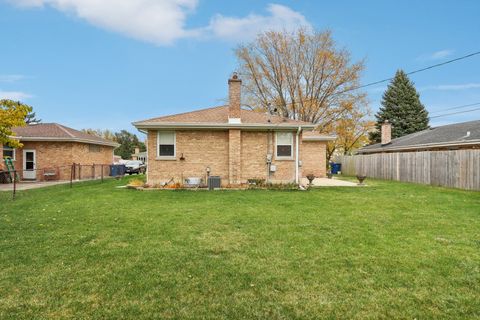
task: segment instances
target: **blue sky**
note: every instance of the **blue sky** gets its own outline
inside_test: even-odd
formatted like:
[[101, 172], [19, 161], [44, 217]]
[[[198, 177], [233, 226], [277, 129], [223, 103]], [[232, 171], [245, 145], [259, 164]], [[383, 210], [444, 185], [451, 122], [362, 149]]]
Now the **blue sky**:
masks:
[[[242, 1], [158, 0], [0, 0], [0, 38], [2, 42], [0, 53], [0, 97], [19, 99], [33, 106], [38, 116], [46, 122], [57, 122], [76, 128], [101, 128], [134, 130], [131, 121], [162, 115], [187, 111], [221, 104], [227, 93], [227, 79], [237, 65], [233, 50], [238, 43], [251, 40], [256, 32], [273, 28], [293, 28], [305, 23], [319, 30], [330, 29], [339, 45], [351, 51], [354, 60], [365, 59], [366, 69], [362, 76], [362, 83], [368, 83], [393, 76], [398, 67], [410, 71], [480, 50], [479, 41], [480, 19], [480, 1], [269, 1], [247, 0]], [[460, 105], [480, 102], [480, 55], [469, 59], [411, 76], [420, 92], [422, 101], [434, 117], [443, 109]], [[431, 125], [436, 125], [480, 119], [480, 111], [433, 119]], [[385, 84], [367, 88], [371, 109], [377, 111]]]

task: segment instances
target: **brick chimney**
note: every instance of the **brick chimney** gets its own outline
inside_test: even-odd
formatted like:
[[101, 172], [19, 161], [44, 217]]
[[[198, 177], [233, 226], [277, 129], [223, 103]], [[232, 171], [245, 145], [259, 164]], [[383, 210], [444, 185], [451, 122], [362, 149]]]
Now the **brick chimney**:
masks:
[[241, 85], [242, 81], [238, 77], [237, 73], [233, 73], [232, 77], [228, 80], [229, 90], [229, 123], [241, 123], [240, 103], [241, 99]]
[[385, 120], [381, 127], [381, 144], [384, 145], [389, 144], [391, 141], [391, 131], [392, 127], [391, 123], [387, 120]]

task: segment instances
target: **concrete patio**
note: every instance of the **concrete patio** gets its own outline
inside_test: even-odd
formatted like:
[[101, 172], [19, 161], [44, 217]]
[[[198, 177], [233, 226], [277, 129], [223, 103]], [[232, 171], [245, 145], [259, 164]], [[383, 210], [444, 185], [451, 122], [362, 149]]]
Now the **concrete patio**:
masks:
[[[324, 178], [315, 178], [313, 181], [312, 186], [317, 187], [358, 187], [357, 183], [343, 180], [336, 179], [334, 176], [332, 179]], [[308, 179], [304, 178], [301, 179], [301, 184], [304, 185], [308, 185], [309, 183]]]

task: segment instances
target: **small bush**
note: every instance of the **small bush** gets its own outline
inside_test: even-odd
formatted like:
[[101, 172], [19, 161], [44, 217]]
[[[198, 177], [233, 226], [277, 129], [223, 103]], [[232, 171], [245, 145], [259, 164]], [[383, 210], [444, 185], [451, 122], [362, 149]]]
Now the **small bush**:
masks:
[[247, 179], [247, 183], [250, 185], [260, 186], [264, 186], [265, 184], [265, 179], [257, 178], [253, 178], [251, 179]]
[[298, 185], [295, 183], [270, 183], [272, 182], [267, 183], [263, 182], [262, 184], [249, 184], [249, 189], [257, 189], [278, 190], [298, 190]]
[[128, 186], [133, 187], [141, 187], [145, 185], [143, 184], [145, 184], [143, 180], [139, 179], [134, 179], [130, 181], [129, 180]]

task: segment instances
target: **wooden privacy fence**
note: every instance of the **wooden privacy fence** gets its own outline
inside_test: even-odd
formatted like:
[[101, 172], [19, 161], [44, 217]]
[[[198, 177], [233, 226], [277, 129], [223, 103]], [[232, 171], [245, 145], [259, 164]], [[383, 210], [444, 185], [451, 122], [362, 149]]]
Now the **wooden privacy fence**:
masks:
[[342, 174], [349, 175], [353, 175], [362, 174], [368, 177], [389, 180], [394, 180], [471, 190], [480, 190], [480, 150], [471, 149], [471, 150], [437, 151], [384, 153], [365, 155], [342, 156], [338, 159], [342, 164], [341, 170]]

